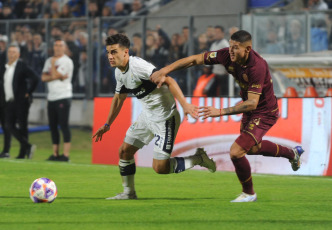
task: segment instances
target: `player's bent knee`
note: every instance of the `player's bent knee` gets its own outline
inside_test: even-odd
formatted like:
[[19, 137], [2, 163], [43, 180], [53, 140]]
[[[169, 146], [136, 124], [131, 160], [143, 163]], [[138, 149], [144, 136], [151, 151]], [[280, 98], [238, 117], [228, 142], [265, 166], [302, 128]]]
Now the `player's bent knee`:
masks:
[[154, 159], [153, 166], [154, 171], [159, 174], [169, 174], [170, 169], [169, 168], [169, 164], [167, 164], [167, 161], [159, 161]]
[[133, 158], [134, 154], [133, 154], [128, 150], [130, 149], [128, 149], [123, 146], [122, 145], [119, 149], [119, 157], [120, 159], [129, 160]]
[[260, 145], [256, 145], [252, 147], [248, 153], [248, 155], [254, 155], [260, 151]]
[[234, 142], [231, 147], [230, 152], [230, 157], [231, 159], [235, 159], [243, 157], [246, 153], [247, 151], [240, 146], [235, 142]]

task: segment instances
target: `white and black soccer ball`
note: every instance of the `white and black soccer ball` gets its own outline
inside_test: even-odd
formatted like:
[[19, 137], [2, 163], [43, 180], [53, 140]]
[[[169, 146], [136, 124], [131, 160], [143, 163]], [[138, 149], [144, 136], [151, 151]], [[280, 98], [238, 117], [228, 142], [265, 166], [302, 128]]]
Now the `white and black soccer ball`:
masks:
[[31, 184], [29, 192], [30, 192], [30, 196], [31, 200], [35, 203], [50, 203], [54, 201], [57, 196], [57, 188], [55, 184], [51, 179], [45, 178], [38, 178]]

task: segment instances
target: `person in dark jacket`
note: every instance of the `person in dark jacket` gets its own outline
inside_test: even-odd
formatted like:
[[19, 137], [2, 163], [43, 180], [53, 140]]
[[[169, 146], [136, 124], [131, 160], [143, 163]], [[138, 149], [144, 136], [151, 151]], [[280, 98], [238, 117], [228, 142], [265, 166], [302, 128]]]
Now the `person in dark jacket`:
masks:
[[[16, 45], [9, 45], [7, 52], [7, 64], [1, 64], [0, 69], [1, 94], [4, 96], [5, 116], [5, 127], [9, 129], [11, 134], [20, 142], [20, 150], [17, 159], [32, 158], [36, 146], [29, 143], [28, 138], [28, 119], [29, 109], [32, 102], [32, 93], [35, 89], [38, 83], [39, 78], [36, 74], [26, 63], [19, 59], [20, 55], [20, 48]], [[9, 150], [7, 155], [1, 157], [9, 157]]]

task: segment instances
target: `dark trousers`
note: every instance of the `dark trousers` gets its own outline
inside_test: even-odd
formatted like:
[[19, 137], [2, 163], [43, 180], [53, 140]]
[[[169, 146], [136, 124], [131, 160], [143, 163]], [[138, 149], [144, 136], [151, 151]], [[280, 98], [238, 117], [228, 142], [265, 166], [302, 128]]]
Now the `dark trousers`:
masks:
[[62, 132], [64, 142], [67, 143], [71, 141], [71, 134], [69, 124], [69, 116], [71, 103], [71, 99], [60, 99], [62, 100], [53, 101], [49, 101], [48, 104], [47, 108], [48, 112], [49, 125], [51, 133], [52, 143], [57, 145], [60, 144], [60, 134], [58, 128], [59, 125]]
[[6, 125], [5, 126], [6, 122], [5, 118], [6, 116], [6, 106], [4, 105], [0, 105], [0, 118], [1, 126], [3, 131], [4, 137], [4, 142], [3, 151], [1, 152], [8, 153], [9, 153], [10, 149], [11, 141], [11, 135], [10, 131]]
[[9, 102], [6, 103], [6, 110], [5, 118], [6, 122], [5, 126], [9, 129], [11, 134], [17, 139], [20, 144], [20, 148], [19, 157], [23, 157], [26, 155], [27, 151], [31, 145], [28, 141], [28, 117], [30, 105], [30, 103], [28, 99], [24, 102], [19, 102], [15, 101]]

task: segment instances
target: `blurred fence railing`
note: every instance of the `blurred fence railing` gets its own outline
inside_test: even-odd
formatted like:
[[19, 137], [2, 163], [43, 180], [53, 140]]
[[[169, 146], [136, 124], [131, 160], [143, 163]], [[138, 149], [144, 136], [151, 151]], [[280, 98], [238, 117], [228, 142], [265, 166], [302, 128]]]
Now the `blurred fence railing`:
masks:
[[[68, 48], [67, 54], [72, 58], [75, 66], [74, 70], [73, 85], [74, 97], [91, 99], [96, 96], [113, 96], [115, 87], [114, 69], [110, 68], [105, 52], [104, 41], [106, 37], [118, 32], [126, 33], [132, 42], [131, 54], [142, 57], [151, 62], [160, 68], [180, 58], [193, 54], [209, 50], [210, 43], [204, 44], [208, 27], [220, 25], [224, 27], [226, 39], [229, 39], [228, 29], [235, 26], [248, 30], [253, 34], [254, 49], [263, 54], [275, 53], [290, 54], [299, 54], [309, 52], [331, 49], [330, 38], [331, 24], [330, 19], [332, 12], [304, 12], [283, 12], [255, 13], [247, 15], [230, 14], [224, 15], [204, 15], [186, 16], [152, 17], [146, 16], [126, 17], [77, 18], [55, 19], [13, 20], [0, 21], [0, 35], [9, 37], [7, 43], [16, 42], [21, 46], [21, 56], [40, 76], [45, 60], [52, 55], [52, 42], [55, 37], [60, 36], [67, 42]], [[191, 96], [197, 80], [202, 73], [202, 68], [198, 67], [176, 72], [170, 75], [175, 78], [186, 96]], [[47, 90], [45, 84], [40, 82], [37, 91], [33, 94], [38, 97], [45, 97]], [[231, 79], [229, 86], [229, 96], [234, 96], [234, 83]]]

